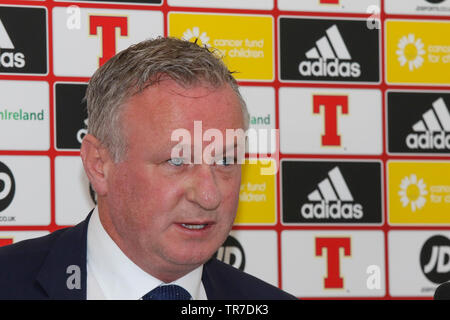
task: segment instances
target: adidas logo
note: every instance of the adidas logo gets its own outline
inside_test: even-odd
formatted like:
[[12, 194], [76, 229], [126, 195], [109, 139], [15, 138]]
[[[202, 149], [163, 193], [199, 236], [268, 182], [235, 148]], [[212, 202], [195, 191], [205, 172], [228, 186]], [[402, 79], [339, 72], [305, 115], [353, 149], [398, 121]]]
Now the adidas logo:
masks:
[[[304, 76], [312, 76], [351, 77], [358, 78], [361, 74], [361, 68], [359, 63], [350, 61], [340, 61], [343, 60], [351, 60], [352, 58], [336, 25], [334, 25], [326, 30], [326, 35], [316, 41], [316, 46], [306, 52], [305, 57], [311, 59], [300, 62], [299, 67], [299, 72]], [[309, 60], [315, 60], [317, 61], [312, 62]]]
[[360, 204], [355, 202], [351, 193], [338, 167], [334, 167], [328, 174], [328, 177], [321, 181], [316, 189], [307, 196], [309, 201], [301, 206], [301, 215], [306, 219], [310, 219], [314, 218], [321, 219], [353, 219], [361, 219], [363, 216], [363, 206]]
[[1, 20], [0, 21], [0, 67], [9, 68], [15, 67], [18, 68], [23, 68], [25, 65], [25, 57], [23, 53], [19, 52], [2, 52], [4, 49], [9, 50], [14, 50], [15, 48]]
[[442, 97], [432, 103], [433, 107], [424, 113], [421, 120], [415, 123], [412, 127], [413, 131], [418, 133], [412, 133], [406, 136], [406, 144], [409, 149], [425, 149], [450, 150], [450, 113]]

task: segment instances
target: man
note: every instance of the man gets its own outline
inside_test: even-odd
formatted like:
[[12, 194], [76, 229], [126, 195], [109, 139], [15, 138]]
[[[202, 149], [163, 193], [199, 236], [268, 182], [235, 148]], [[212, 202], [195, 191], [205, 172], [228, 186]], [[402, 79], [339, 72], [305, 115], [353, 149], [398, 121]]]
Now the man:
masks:
[[239, 199], [241, 168], [236, 159], [227, 159], [229, 154], [237, 155], [240, 143], [225, 141], [223, 150], [215, 150], [208, 159], [193, 161], [189, 155], [205, 155], [206, 142], [202, 141], [180, 145], [184, 152], [174, 152], [181, 142], [172, 137], [180, 129], [196, 137], [196, 121], [201, 121], [202, 130], [215, 130], [225, 137], [227, 130], [247, 130], [249, 116], [235, 80], [221, 60], [206, 48], [202, 48], [193, 43], [171, 38], [160, 38], [142, 42], [123, 51], [112, 58], [92, 76], [86, 93], [89, 121], [88, 133], [81, 144], [81, 156], [86, 173], [97, 194], [97, 206], [82, 223], [74, 227], [56, 231], [50, 235], [0, 248], [0, 298], [57, 299], [288, 299], [295, 298], [275, 287], [211, 258], [225, 240], [234, 221]]

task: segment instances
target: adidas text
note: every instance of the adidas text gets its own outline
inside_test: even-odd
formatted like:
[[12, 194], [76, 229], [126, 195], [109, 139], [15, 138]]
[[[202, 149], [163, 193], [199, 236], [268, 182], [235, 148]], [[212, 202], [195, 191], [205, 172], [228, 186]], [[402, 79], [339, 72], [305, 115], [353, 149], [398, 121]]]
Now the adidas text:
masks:
[[299, 67], [299, 71], [302, 76], [316, 76], [347, 77], [351, 77], [355, 78], [360, 77], [361, 73], [361, 68], [359, 63], [355, 62], [340, 61], [337, 59], [323, 59], [321, 58], [313, 62], [308, 60], [300, 62]]
[[0, 66], [4, 68], [14, 68], [12, 67], [19, 68], [23, 68], [25, 65], [25, 57], [23, 53], [19, 52], [13, 53], [15, 52], [4, 52], [0, 53]]
[[406, 138], [406, 144], [409, 149], [436, 149], [441, 150], [446, 149], [450, 150], [450, 133], [441, 131], [442, 132], [428, 132], [430, 131], [419, 134], [415, 133], [409, 134]]
[[342, 219], [340, 218], [349, 219], [361, 219], [363, 216], [363, 207], [361, 204], [343, 203], [340, 201], [321, 201], [314, 203], [305, 203], [301, 208], [301, 213], [304, 219], [310, 219]]

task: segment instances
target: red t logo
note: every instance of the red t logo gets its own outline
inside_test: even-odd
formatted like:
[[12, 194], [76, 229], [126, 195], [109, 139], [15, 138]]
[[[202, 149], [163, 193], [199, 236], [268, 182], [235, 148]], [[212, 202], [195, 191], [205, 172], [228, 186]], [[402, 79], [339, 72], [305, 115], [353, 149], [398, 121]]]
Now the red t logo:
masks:
[[338, 134], [337, 114], [338, 106], [340, 106], [342, 114], [348, 114], [348, 96], [332, 95], [313, 95], [313, 111], [316, 115], [321, 113], [321, 106], [323, 106], [324, 110], [325, 133], [322, 137], [322, 145], [329, 146], [341, 146], [341, 138]]
[[324, 285], [326, 289], [336, 289], [343, 288], [343, 279], [340, 275], [340, 248], [344, 248], [344, 256], [351, 256], [351, 245], [350, 238], [316, 238], [316, 250], [315, 252], [316, 256], [323, 256], [323, 248], [327, 248], [327, 276], [324, 280]]
[[0, 238], [0, 247], [12, 244], [13, 243], [13, 239], [11, 238]]
[[99, 66], [102, 66], [105, 62], [116, 54], [116, 28], [120, 28], [120, 36], [128, 36], [127, 21], [127, 17], [100, 16], [90, 16], [89, 19], [90, 26], [89, 33], [91, 35], [99, 35], [97, 34], [99, 26], [102, 30], [102, 54], [99, 60]]

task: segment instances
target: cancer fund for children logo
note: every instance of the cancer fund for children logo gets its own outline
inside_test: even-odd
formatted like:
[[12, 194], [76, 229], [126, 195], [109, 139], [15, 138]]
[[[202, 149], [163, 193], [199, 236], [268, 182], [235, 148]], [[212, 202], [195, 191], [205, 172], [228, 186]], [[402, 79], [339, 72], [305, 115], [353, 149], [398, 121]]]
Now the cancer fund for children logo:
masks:
[[416, 38], [412, 33], [407, 36], [403, 36], [400, 40], [398, 44], [398, 50], [395, 52], [398, 56], [398, 60], [401, 66], [407, 65], [409, 70], [412, 71], [422, 66], [424, 61], [423, 55], [426, 53], [423, 49], [424, 45], [420, 38]]
[[450, 218], [448, 214], [450, 211], [450, 184], [447, 173], [450, 172], [450, 163], [444, 161], [440, 162], [422, 161], [424, 162], [406, 161], [388, 161], [388, 204], [389, 222], [392, 224], [419, 224], [446, 225], [450, 224]]
[[386, 25], [386, 68], [387, 82], [392, 83], [444, 84], [448, 84], [450, 69], [450, 38], [442, 35], [450, 34], [450, 21], [409, 21], [387, 20]]
[[411, 211], [414, 212], [418, 209], [423, 208], [426, 202], [425, 196], [429, 193], [426, 189], [426, 185], [422, 179], [418, 179], [415, 174], [410, 174], [412, 175], [404, 177], [400, 185], [400, 190], [398, 193], [400, 197], [403, 207], [410, 207]]
[[230, 70], [234, 72], [234, 76], [240, 80], [255, 80], [270, 81], [274, 79], [273, 44], [273, 17], [269, 16], [256, 16], [212, 14], [169, 13], [169, 35], [197, 43], [198, 45], [210, 48], [222, 57]]

